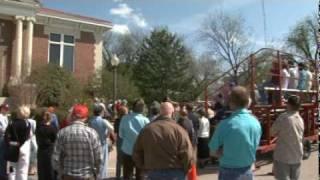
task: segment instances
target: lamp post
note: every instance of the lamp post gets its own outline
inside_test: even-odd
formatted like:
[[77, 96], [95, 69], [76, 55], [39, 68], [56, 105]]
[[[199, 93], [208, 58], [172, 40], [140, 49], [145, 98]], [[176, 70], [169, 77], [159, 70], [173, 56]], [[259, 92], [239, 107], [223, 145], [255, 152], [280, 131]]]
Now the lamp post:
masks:
[[117, 89], [117, 66], [119, 65], [120, 61], [116, 54], [114, 54], [111, 59], [111, 63], [113, 70], [113, 99], [114, 107], [113, 105], [114, 114], [115, 116], [115, 109], [116, 111], [115, 105], [116, 99], [117, 93], [116, 95]]

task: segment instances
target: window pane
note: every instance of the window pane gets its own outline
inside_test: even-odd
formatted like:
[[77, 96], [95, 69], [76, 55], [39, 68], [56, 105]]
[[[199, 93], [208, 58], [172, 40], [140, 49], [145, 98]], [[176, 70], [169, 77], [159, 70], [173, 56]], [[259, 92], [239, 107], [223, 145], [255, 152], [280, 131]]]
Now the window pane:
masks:
[[74, 48], [71, 46], [64, 46], [63, 64], [63, 66], [66, 70], [73, 71], [73, 66], [74, 62], [73, 64], [74, 58]]
[[61, 35], [59, 34], [51, 33], [50, 36], [50, 40], [56, 42], [60, 42], [61, 40]]
[[58, 65], [60, 64], [60, 45], [52, 44], [50, 44], [50, 52], [49, 59], [49, 63], [52, 63]]
[[64, 42], [69, 43], [74, 43], [74, 37], [73, 36], [65, 35], [64, 36]]

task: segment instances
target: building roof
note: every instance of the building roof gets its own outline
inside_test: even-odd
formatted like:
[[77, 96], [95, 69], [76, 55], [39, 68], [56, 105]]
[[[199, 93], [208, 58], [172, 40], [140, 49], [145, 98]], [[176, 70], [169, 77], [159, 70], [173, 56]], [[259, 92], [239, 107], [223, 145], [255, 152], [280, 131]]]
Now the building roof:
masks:
[[64, 20], [76, 22], [81, 23], [94, 25], [103, 27], [112, 28], [112, 22], [109, 21], [96, 18], [79, 15], [77, 14], [69, 13], [57, 10], [46, 8], [40, 8], [37, 14], [37, 15], [42, 16], [55, 18]]
[[10, 1], [14, 1], [23, 3], [36, 4], [40, 4], [40, 1], [38, 0], [8, 0]]

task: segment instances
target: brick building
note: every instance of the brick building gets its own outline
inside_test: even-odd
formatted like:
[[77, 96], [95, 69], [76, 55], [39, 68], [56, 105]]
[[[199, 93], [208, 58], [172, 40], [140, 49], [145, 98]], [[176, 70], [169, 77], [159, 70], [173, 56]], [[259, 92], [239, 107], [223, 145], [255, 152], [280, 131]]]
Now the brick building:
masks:
[[49, 63], [57, 64], [73, 73], [79, 80], [84, 81], [96, 70], [102, 66], [103, 33], [111, 29], [113, 25], [108, 21], [73, 14], [45, 8], [37, 0], [0, 0], [0, 96], [2, 95], [3, 89], [7, 83], [11, 83], [18, 82], [29, 75], [33, 69], [40, 67]]

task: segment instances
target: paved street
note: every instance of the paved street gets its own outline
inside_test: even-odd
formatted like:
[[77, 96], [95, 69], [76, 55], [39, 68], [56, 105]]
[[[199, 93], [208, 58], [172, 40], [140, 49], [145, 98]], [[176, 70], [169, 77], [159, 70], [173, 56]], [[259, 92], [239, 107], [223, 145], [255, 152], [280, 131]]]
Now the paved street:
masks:
[[[303, 161], [302, 168], [302, 174], [300, 178], [302, 180], [317, 180], [318, 178], [318, 155], [317, 151], [313, 152], [309, 160]], [[269, 155], [269, 157], [269, 161], [267, 158], [263, 160], [258, 161], [258, 165], [262, 165], [255, 173], [255, 180], [274, 180], [273, 176], [268, 175], [268, 173], [270, 173], [272, 169], [272, 165], [270, 159], [271, 159]], [[200, 172], [200, 176], [199, 180], [217, 180], [218, 178], [217, 171], [217, 167], [211, 167], [201, 171]]]
[[[315, 149], [308, 160], [303, 161], [302, 168], [302, 174], [300, 179], [303, 180], [317, 180], [318, 178], [318, 151]], [[255, 172], [255, 180], [274, 180], [273, 176], [268, 175], [272, 168], [271, 155], [267, 155], [263, 157], [259, 157], [258, 164], [258, 166], [262, 166]], [[209, 166], [211, 167], [207, 167], [199, 172], [199, 180], [217, 180], [218, 178], [217, 169], [218, 171], [217, 166]], [[115, 160], [116, 154], [114, 150], [110, 155], [109, 164], [110, 164], [109, 169], [109, 173], [110, 177], [114, 177], [115, 175]], [[29, 180], [36, 180], [36, 178], [34, 177], [30, 177]]]

